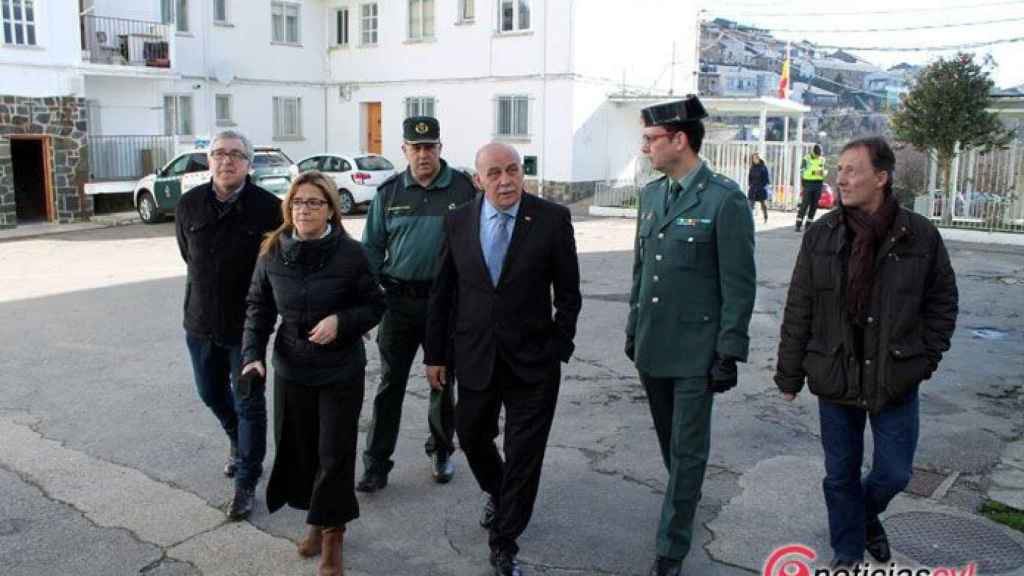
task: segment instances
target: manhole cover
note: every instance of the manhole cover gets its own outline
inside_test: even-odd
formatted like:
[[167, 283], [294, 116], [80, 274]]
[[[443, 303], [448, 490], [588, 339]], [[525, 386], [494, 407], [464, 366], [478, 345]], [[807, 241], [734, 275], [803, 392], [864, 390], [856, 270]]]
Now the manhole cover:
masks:
[[941, 484], [946, 477], [942, 474], [921, 469], [915, 467], [910, 482], [904, 491], [922, 497], [930, 497]]
[[962, 567], [975, 562], [977, 574], [1001, 573], [1012, 571], [1024, 565], [1024, 547], [998, 528], [972, 519], [931, 512], [907, 512], [888, 517], [884, 522], [893, 548], [924, 566], [935, 567]]

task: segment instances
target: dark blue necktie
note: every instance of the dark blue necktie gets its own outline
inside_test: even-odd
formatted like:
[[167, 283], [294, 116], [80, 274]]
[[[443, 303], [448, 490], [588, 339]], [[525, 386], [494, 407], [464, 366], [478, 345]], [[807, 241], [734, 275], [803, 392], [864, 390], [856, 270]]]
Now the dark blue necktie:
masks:
[[485, 259], [487, 266], [493, 285], [497, 286], [500, 277], [504, 260], [507, 252], [510, 241], [510, 227], [512, 216], [503, 212], [498, 212], [492, 218], [497, 218], [491, 233], [488, 244], [485, 248]]

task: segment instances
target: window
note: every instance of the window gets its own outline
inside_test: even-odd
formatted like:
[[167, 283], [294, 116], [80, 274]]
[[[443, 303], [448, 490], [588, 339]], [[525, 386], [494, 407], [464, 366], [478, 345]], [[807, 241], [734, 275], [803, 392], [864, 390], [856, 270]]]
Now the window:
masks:
[[191, 154], [184, 154], [178, 158], [168, 167], [163, 176], [179, 176], [185, 173], [191, 161]]
[[496, 132], [498, 136], [511, 137], [529, 137], [529, 98], [525, 96], [502, 96], [497, 98], [496, 109]]
[[361, 45], [376, 45], [378, 42], [378, 3], [372, 3], [361, 5]]
[[509, 32], [529, 30], [531, 26], [530, 17], [530, 4], [529, 0], [499, 0], [499, 6], [498, 15], [500, 32]]
[[192, 135], [192, 96], [164, 95], [164, 135]]
[[475, 0], [458, 0], [458, 22], [463, 23], [473, 22], [475, 18]]
[[275, 139], [299, 139], [302, 137], [301, 128], [301, 99], [296, 97], [274, 97], [273, 102], [273, 134]]
[[272, 41], [277, 43], [300, 44], [300, 11], [301, 5], [292, 3], [280, 2], [275, 1], [271, 3], [272, 18]]
[[432, 97], [411, 97], [406, 99], [406, 118], [416, 116], [425, 116], [436, 117], [435, 112], [435, 99]]
[[189, 32], [188, 15], [188, 0], [176, 0], [176, 30], [179, 32]]
[[161, 0], [161, 24], [171, 24], [174, 20], [174, 0]]
[[431, 39], [434, 35], [434, 4], [433, 0], [408, 0], [408, 9], [409, 13], [408, 26], [408, 39], [413, 40]]
[[209, 161], [207, 155], [204, 153], [192, 153], [185, 173], [205, 172], [209, 170]]
[[227, 6], [228, 0], [213, 0], [213, 19], [215, 23], [228, 23], [228, 11]]
[[0, 0], [2, 7], [2, 15], [3, 37], [4, 43], [9, 45], [32, 46], [37, 45], [35, 17], [35, 0]]
[[228, 94], [217, 94], [215, 97], [215, 104], [216, 124], [219, 126], [227, 126], [234, 125], [232, 114], [232, 97]]
[[348, 46], [349, 42], [349, 8], [341, 8], [336, 11], [336, 30], [335, 45], [340, 46]]
[[518, 31], [529, 30], [529, 0], [498, 0], [498, 32], [514, 32]]
[[298, 168], [300, 172], [312, 170], [318, 170], [320, 167], [321, 157], [315, 157], [303, 161], [298, 164]]

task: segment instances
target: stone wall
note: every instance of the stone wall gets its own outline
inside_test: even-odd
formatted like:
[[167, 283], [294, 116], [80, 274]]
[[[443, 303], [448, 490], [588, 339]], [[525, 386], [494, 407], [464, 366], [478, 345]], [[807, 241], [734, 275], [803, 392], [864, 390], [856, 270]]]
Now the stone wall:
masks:
[[[570, 204], [585, 198], [592, 197], [596, 189], [597, 181], [581, 182], [569, 182], [545, 181], [543, 197], [549, 200], [563, 204]], [[534, 179], [527, 179], [525, 183], [525, 187], [528, 192], [532, 194], [538, 194], [538, 180]]]
[[54, 97], [36, 98], [9, 96], [0, 96], [0, 227], [12, 227], [16, 225], [16, 211], [9, 137], [20, 135], [49, 136], [50, 176], [55, 204], [54, 211], [57, 221], [63, 223], [86, 220], [94, 213], [92, 199], [84, 194], [84, 185], [88, 178], [87, 113], [84, 99], [72, 97]]

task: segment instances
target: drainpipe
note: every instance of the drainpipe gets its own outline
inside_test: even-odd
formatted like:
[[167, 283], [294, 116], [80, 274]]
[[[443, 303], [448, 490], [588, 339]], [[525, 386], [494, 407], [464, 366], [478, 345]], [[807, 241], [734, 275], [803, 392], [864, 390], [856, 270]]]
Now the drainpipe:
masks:
[[[546, 186], [545, 174], [546, 168], [546, 156], [545, 152], [546, 148], [547, 128], [546, 119], [547, 71], [547, 38], [549, 11], [548, 7], [551, 2], [544, 2], [543, 21], [542, 62], [542, 83], [541, 106], [541, 139], [539, 155], [538, 190], [538, 196], [543, 198]], [[571, 40], [572, 18], [570, 18], [570, 55], [571, 53]], [[573, 2], [570, 2], [570, 10], [573, 10]]]

